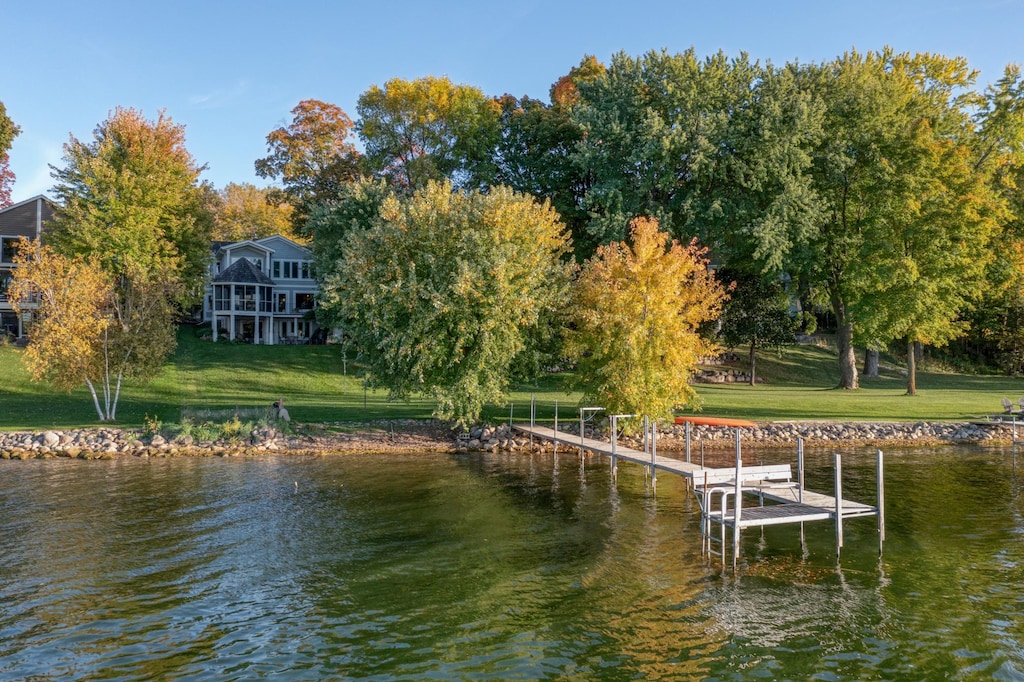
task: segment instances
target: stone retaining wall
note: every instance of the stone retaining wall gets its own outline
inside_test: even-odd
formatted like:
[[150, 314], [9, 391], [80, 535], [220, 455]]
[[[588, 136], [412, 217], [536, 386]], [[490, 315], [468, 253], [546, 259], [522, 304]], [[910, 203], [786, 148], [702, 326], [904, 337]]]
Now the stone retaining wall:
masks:
[[[838, 447], [876, 445], [911, 445], [990, 444], [1009, 444], [1012, 440], [1011, 426], [995, 423], [982, 425], [962, 422], [900, 422], [896, 423], [868, 422], [765, 422], [757, 426], [740, 428], [742, 442], [757, 447], [785, 447], [795, 445], [800, 437], [809, 445], [834, 445]], [[480, 450], [484, 451], [521, 449], [529, 447], [529, 437], [511, 433], [507, 424], [497, 427], [489, 426], [476, 427], [459, 439], [456, 446], [459, 451]], [[692, 426], [691, 431], [691, 445], [703, 444], [712, 448], [730, 448], [735, 443], [735, 429], [728, 427]], [[685, 426], [672, 424], [659, 427], [658, 450], [664, 452], [679, 452], [685, 450]], [[569, 433], [578, 433], [578, 425], [574, 422], [560, 424], [559, 430]], [[635, 439], [623, 438], [618, 442], [627, 447], [642, 449], [642, 444]], [[608, 441], [608, 435], [599, 431], [593, 433], [588, 429], [586, 436]]]
[[270, 427], [260, 427], [249, 433], [247, 437], [234, 440], [221, 440], [206, 442], [195, 442], [190, 435], [171, 442], [160, 435], [144, 438], [139, 430], [108, 428], [61, 430], [51, 430], [40, 432], [0, 432], [0, 459], [20, 459], [65, 457], [87, 459], [108, 459], [120, 455], [167, 457], [180, 454], [228, 456], [253, 453], [297, 449], [303, 443], [285, 438], [281, 432]]
[[[56, 458], [109, 459], [116, 456], [165, 457], [180, 455], [203, 456], [234, 456], [279, 453], [326, 453], [336, 451], [361, 452], [445, 450], [461, 452], [529, 449], [529, 437], [512, 432], [507, 424], [476, 427], [450, 441], [446, 429], [435, 426], [429, 435], [416, 439], [400, 439], [404, 429], [415, 431], [420, 427], [399, 421], [387, 422], [390, 433], [379, 424], [362, 424], [366, 432], [339, 436], [286, 435], [271, 427], [258, 427], [242, 439], [196, 442], [188, 435], [171, 442], [159, 435], [145, 438], [139, 430], [108, 428], [53, 430], [38, 432], [0, 432], [0, 459]], [[1012, 440], [1011, 425], [938, 422], [876, 423], [860, 422], [766, 422], [752, 428], [740, 428], [742, 442], [753, 447], [789, 447], [802, 437], [808, 445], [862, 446], [879, 445], [1009, 444]], [[725, 427], [693, 426], [690, 443], [711, 448], [731, 448], [734, 442], [734, 429]], [[685, 425], [665, 425], [659, 431], [658, 449], [663, 452], [681, 452], [685, 447]], [[579, 431], [576, 422], [560, 423], [560, 430], [571, 433]], [[636, 440], [624, 438], [619, 441], [626, 447], [643, 448]], [[607, 433], [588, 431], [587, 436], [607, 440]], [[535, 447], [549, 447], [535, 442]]]

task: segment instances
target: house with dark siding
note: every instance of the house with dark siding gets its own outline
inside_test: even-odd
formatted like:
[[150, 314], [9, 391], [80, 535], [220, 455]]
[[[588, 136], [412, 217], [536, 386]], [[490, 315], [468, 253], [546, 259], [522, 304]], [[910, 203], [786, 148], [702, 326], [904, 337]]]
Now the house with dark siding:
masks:
[[11, 280], [14, 266], [13, 262], [18, 241], [22, 237], [32, 240], [41, 238], [47, 223], [53, 218], [56, 207], [52, 201], [41, 195], [34, 197], [0, 209], [0, 335], [7, 335], [19, 338], [24, 335], [24, 322], [14, 311], [7, 294]]

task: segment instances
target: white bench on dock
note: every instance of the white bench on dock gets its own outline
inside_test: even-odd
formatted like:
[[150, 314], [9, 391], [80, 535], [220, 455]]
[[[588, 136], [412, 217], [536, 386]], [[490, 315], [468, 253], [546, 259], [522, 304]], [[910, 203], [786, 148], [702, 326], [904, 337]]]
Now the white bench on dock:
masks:
[[[745, 467], [741, 468], [742, 487], [756, 486], [760, 482], [767, 484], [778, 482], [790, 482], [793, 478], [791, 464], [779, 464], [775, 465], [762, 465]], [[734, 486], [736, 481], [736, 468], [724, 468], [712, 469], [704, 468], [694, 472], [691, 476], [695, 488], [713, 487], [727, 485]]]

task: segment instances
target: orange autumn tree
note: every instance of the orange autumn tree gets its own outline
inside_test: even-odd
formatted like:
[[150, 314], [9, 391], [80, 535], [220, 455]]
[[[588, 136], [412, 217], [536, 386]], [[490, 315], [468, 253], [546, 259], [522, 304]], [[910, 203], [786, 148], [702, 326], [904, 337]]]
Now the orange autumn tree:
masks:
[[[573, 331], [567, 340], [568, 355], [577, 362], [576, 382], [586, 398], [612, 413], [646, 415], [656, 419], [671, 417], [673, 409], [697, 405], [697, 396], [688, 381], [700, 357], [716, 352], [716, 345], [699, 334], [699, 326], [719, 315], [726, 293], [707, 268], [706, 250], [693, 241], [686, 247], [659, 230], [655, 219], [638, 218], [631, 221], [629, 242], [615, 242], [599, 247], [594, 257], [585, 263], [574, 288]], [[626, 423], [626, 430], [637, 431], [639, 419]]]

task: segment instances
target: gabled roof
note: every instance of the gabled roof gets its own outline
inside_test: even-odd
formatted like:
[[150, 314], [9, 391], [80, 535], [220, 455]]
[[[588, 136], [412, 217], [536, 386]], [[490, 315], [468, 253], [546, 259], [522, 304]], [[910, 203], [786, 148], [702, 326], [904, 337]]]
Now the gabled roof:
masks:
[[233, 242], [214, 242], [214, 251], [215, 255], [219, 255], [228, 252], [247, 246], [259, 251], [266, 253], [268, 256], [274, 252], [274, 249], [258, 241], [248, 240]]
[[270, 244], [274, 242], [284, 242], [306, 253], [311, 253], [309, 247], [302, 244], [282, 235], [270, 235], [272, 236], [265, 237], [255, 240], [255, 242], [267, 248], [271, 248]]
[[0, 212], [8, 211], [37, 201], [41, 199], [55, 209], [58, 207], [55, 202], [44, 195], [40, 194], [5, 207], [0, 207]]
[[252, 284], [275, 285], [274, 281], [259, 269], [250, 261], [246, 258], [241, 258], [235, 262], [225, 270], [213, 278], [213, 282], [218, 283], [235, 283]]

